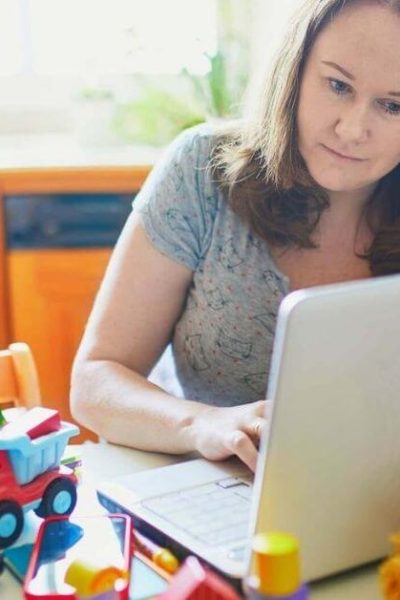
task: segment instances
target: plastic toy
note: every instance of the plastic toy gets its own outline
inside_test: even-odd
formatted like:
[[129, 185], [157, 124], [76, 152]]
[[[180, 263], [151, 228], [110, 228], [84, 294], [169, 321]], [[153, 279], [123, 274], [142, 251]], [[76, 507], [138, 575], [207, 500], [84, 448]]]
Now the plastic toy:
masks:
[[69, 438], [80, 432], [78, 427], [59, 420], [57, 411], [40, 407], [34, 407], [15, 420], [2, 426], [0, 430], [0, 549], [9, 547], [17, 540], [22, 531], [24, 520], [24, 513], [33, 509], [39, 517], [46, 517], [52, 515], [65, 515], [71, 513], [75, 506], [77, 497], [76, 487], [77, 479], [71, 470], [59, 464]]
[[108, 515], [50, 517], [41, 523], [24, 580], [24, 596], [26, 600], [81, 600], [85, 599], [98, 600], [128, 600], [130, 580], [131, 548], [131, 536], [132, 524], [129, 516], [117, 514]]
[[390, 537], [390, 541], [394, 546], [392, 555], [382, 563], [379, 569], [379, 573], [381, 588], [383, 596], [386, 600], [400, 600], [400, 533], [396, 533]]
[[56, 410], [43, 407], [36, 407], [23, 413], [17, 419], [10, 422], [3, 428], [2, 433], [9, 438], [16, 435], [27, 434], [31, 440], [60, 429], [61, 423], [58, 411]]
[[128, 579], [128, 573], [114, 565], [105, 565], [101, 566], [87, 559], [76, 559], [69, 565], [64, 578], [64, 582], [75, 588], [76, 593], [80, 596], [89, 597], [113, 591], [118, 583], [119, 579], [125, 581]]
[[168, 590], [159, 596], [159, 600], [205, 600], [238, 600], [241, 598], [232, 587], [216, 574], [202, 565], [196, 557], [190, 556], [185, 561], [183, 565], [171, 581]]
[[308, 600], [308, 593], [306, 585], [301, 583], [300, 571], [299, 542], [295, 536], [281, 532], [260, 533], [254, 537], [252, 545], [252, 574], [245, 580], [245, 587], [248, 593], [248, 598], [252, 600], [277, 600], [281, 598], [285, 600]]
[[77, 477], [78, 483], [81, 483], [83, 475], [82, 468], [82, 460], [80, 454], [74, 449], [71, 454], [66, 452], [63, 457], [61, 461], [61, 465], [63, 465], [71, 469], [76, 477]]
[[176, 573], [180, 565], [178, 559], [173, 555], [169, 549], [160, 546], [142, 534], [135, 530], [133, 533], [133, 539], [136, 549], [140, 551], [144, 555], [152, 560], [154, 564], [160, 567], [170, 574]]

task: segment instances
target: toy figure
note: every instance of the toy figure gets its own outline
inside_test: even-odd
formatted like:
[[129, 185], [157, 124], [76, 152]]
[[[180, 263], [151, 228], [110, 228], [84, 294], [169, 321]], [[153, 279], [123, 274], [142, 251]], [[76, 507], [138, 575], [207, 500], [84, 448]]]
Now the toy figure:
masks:
[[261, 533], [255, 536], [252, 543], [252, 574], [246, 579], [245, 586], [249, 600], [308, 600], [307, 586], [301, 582], [300, 567], [300, 551], [298, 539], [293, 535], [283, 532], [271, 532], [269, 533]]

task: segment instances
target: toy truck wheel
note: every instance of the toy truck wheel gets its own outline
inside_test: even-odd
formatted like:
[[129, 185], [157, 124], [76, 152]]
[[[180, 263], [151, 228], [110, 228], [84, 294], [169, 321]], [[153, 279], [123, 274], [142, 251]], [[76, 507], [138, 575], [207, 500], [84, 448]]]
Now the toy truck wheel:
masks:
[[24, 519], [22, 509], [16, 502], [9, 500], [0, 501], [0, 548], [6, 548], [12, 545], [19, 537], [22, 531]]
[[75, 485], [69, 479], [61, 477], [51, 482], [45, 490], [41, 503], [35, 512], [38, 516], [43, 518], [55, 515], [66, 515], [71, 513], [75, 507], [77, 499], [77, 493]]

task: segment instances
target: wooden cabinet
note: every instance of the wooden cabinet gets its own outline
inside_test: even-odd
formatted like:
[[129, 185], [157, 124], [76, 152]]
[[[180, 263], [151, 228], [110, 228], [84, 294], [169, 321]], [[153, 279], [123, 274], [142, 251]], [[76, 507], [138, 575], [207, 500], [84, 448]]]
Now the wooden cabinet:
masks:
[[[89, 313], [112, 250], [111, 246], [95, 247], [89, 243], [87, 247], [13, 248], [7, 241], [7, 216], [5, 208], [8, 197], [19, 197], [19, 211], [24, 209], [24, 198], [28, 199], [30, 194], [91, 194], [96, 193], [133, 194], [138, 191], [149, 171], [149, 167], [123, 167], [119, 168], [61, 169], [0, 172], [1, 195], [0, 200], [0, 349], [13, 341], [25, 341], [31, 346], [38, 368], [44, 404], [59, 409], [63, 419], [72, 420], [69, 408], [69, 387], [71, 366]], [[80, 441], [95, 437], [89, 432], [81, 427]]]

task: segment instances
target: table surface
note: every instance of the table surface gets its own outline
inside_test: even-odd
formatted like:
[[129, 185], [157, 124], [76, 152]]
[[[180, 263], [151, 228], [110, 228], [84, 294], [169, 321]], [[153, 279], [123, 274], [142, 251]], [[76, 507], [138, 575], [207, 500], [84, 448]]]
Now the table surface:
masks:
[[[123, 475], [168, 464], [182, 460], [182, 458], [165, 455], [144, 452], [107, 444], [95, 444], [88, 442], [80, 447], [84, 468], [83, 483], [79, 490], [79, 497], [76, 511], [84, 513], [99, 511], [103, 510], [97, 502], [95, 494], [95, 486], [97, 481], [119, 475]], [[359, 569], [344, 575], [334, 577], [311, 585], [310, 600], [377, 600], [381, 597], [379, 590], [376, 566]], [[20, 585], [7, 570], [0, 577], [0, 598], [6, 600], [22, 600], [23, 596], [22, 589]]]

